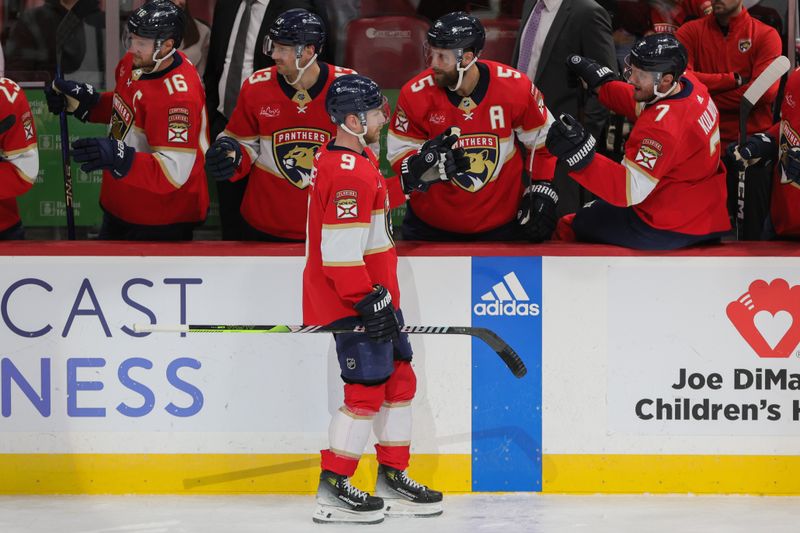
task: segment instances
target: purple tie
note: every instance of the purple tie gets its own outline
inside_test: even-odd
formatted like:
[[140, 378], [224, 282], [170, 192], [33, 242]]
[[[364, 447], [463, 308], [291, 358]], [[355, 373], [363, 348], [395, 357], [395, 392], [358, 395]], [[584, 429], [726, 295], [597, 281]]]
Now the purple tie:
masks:
[[542, 12], [545, 6], [544, 0], [538, 0], [530, 15], [528, 20], [524, 28], [520, 43], [519, 55], [517, 69], [523, 73], [527, 73], [531, 58], [533, 45], [536, 37]]

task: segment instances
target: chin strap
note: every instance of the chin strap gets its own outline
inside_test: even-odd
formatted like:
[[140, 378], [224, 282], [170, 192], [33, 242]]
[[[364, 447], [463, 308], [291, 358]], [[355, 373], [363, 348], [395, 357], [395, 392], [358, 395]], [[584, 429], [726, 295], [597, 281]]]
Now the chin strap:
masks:
[[295, 66], [298, 71], [298, 74], [295, 80], [291, 81], [284, 75], [284, 78], [288, 84], [293, 86], [300, 81], [305, 71], [314, 64], [318, 56], [317, 52], [310, 59], [307, 64], [303, 67], [300, 66], [300, 60], [304, 46], [298, 45], [295, 49], [296, 51]]
[[673, 83], [668, 90], [663, 93], [658, 91], [658, 85], [661, 80], [662, 74], [657, 74], [655, 78], [654, 85], [654, 97], [646, 103], [649, 105], [652, 104], [666, 97], [671, 95], [679, 85], [679, 81], [677, 81], [677, 76]]
[[454, 92], [458, 90], [463, 82], [463, 78], [464, 74], [471, 66], [475, 64], [478, 59], [477, 54], [474, 58], [467, 66], [461, 68], [461, 64], [463, 57], [463, 50], [458, 48], [456, 55], [456, 68], [458, 72], [458, 80], [455, 86], [452, 87], [448, 87], [448, 89]]
[[158, 59], [158, 54], [161, 50], [162, 45], [164, 41], [157, 40], [154, 45], [154, 50], [152, 58], [154, 65], [150, 70], [141, 69], [143, 72], [148, 74], [159, 70], [162, 63], [174, 55], [177, 50], [178, 49], [174, 48], [166, 55], [162, 58]]
[[344, 124], [340, 125], [345, 132], [358, 138], [362, 146], [366, 147], [367, 145], [365, 140], [365, 136], [367, 131], [366, 125], [366, 121], [362, 119], [362, 125], [363, 133], [356, 133], [351, 130]]

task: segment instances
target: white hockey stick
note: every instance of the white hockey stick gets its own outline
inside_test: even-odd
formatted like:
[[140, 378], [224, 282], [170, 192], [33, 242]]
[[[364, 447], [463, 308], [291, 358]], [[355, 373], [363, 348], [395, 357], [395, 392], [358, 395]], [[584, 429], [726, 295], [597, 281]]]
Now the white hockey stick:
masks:
[[[790, 68], [790, 60], [784, 56], [779, 56], [754, 80], [744, 94], [740, 104], [739, 142], [737, 146], [742, 147], [746, 141], [747, 135], [746, 127], [750, 112], [758, 101]], [[745, 183], [747, 162], [738, 173], [737, 196], [738, 201], [736, 223], [737, 240], [743, 240], [744, 236]]]

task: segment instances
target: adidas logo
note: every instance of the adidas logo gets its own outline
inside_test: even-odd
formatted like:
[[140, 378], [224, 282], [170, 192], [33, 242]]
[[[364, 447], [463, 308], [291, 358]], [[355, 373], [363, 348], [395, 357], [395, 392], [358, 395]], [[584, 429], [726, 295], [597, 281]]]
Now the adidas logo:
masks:
[[491, 290], [481, 296], [481, 302], [475, 304], [473, 308], [474, 314], [480, 316], [538, 316], [540, 312], [539, 304], [530, 302], [530, 298], [513, 271], [504, 276], [502, 281], [493, 285]]

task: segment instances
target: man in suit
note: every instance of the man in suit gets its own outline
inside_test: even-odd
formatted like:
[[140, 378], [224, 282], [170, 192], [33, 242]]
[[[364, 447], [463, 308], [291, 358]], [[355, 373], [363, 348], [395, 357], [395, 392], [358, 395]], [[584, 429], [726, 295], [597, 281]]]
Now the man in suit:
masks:
[[[224, 129], [238, 97], [241, 84], [255, 71], [274, 65], [263, 44], [270, 26], [281, 13], [292, 8], [304, 8], [313, 12], [313, 2], [309, 0], [219, 0], [214, 9], [208, 58], [204, 78], [210, 135], [213, 141]], [[242, 225], [240, 206], [248, 179], [244, 179], [236, 182], [218, 181], [217, 185], [223, 240], [237, 240], [241, 239]], [[247, 28], [241, 28], [243, 18], [248, 24]], [[240, 28], [243, 32], [240, 38]]]
[[[543, 93], [546, 106], [557, 117], [563, 113], [568, 113], [578, 118], [596, 139], [604, 139], [603, 132], [608, 114], [597, 98], [581, 88], [575, 77], [570, 75], [565, 63], [568, 56], [576, 54], [592, 58], [602, 65], [617, 66], [609, 14], [594, 0], [537, 0], [525, 0], [522, 17], [522, 24], [515, 48], [512, 65], [528, 75], [538, 89]], [[558, 164], [554, 180], [559, 195], [558, 216], [574, 212], [590, 199], [589, 193], [568, 176], [564, 164]]]

